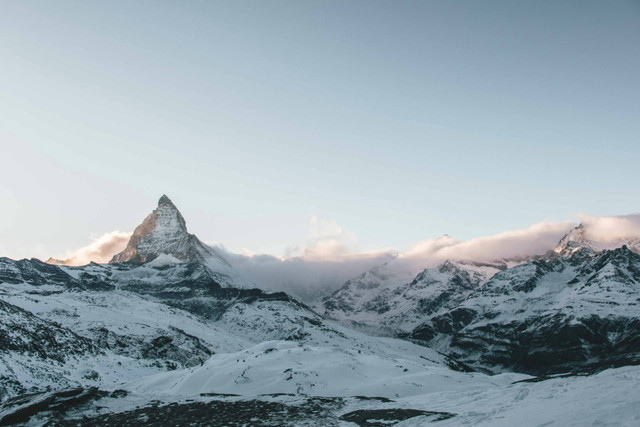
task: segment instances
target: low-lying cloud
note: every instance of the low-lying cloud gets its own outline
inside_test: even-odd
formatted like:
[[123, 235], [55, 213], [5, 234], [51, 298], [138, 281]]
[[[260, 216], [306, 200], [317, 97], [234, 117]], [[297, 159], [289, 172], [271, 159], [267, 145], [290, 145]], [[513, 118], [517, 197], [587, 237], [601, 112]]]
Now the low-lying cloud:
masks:
[[433, 256], [438, 259], [485, 261], [508, 259], [515, 259], [544, 254], [555, 247], [561, 238], [576, 225], [572, 222], [542, 222], [533, 225], [526, 229], [509, 231], [494, 235], [477, 238], [443, 247], [434, 252]]
[[221, 247], [217, 247], [223, 256], [238, 270], [246, 276], [267, 289], [275, 291], [284, 291], [309, 302], [338, 288], [348, 280], [374, 267], [392, 259], [396, 255], [390, 251], [385, 251], [370, 253], [343, 254], [339, 257], [334, 256], [318, 258], [315, 253], [311, 256], [277, 257], [265, 254], [255, 255], [236, 254], [228, 251]]
[[125, 248], [132, 232], [111, 231], [95, 238], [92, 243], [75, 251], [67, 252], [67, 254], [59, 259], [51, 258], [48, 262], [53, 264], [75, 266], [87, 265], [91, 262], [102, 263], [108, 263], [113, 256], [121, 251]]
[[640, 214], [635, 214], [615, 216], [594, 216], [582, 213], [579, 217], [585, 229], [587, 238], [594, 241], [606, 243], [616, 242], [627, 239], [640, 239]]

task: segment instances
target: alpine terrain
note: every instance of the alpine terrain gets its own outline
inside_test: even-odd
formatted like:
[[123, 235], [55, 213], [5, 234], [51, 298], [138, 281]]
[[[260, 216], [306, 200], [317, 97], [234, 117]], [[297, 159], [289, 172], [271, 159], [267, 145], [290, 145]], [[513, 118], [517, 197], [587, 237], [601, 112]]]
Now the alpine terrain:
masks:
[[435, 267], [427, 268], [411, 278], [391, 262], [371, 270], [345, 283], [343, 287], [324, 299], [319, 309], [328, 317], [369, 330], [378, 328], [379, 333], [409, 339], [437, 350], [480, 371], [495, 373], [509, 371], [540, 375], [589, 371], [640, 362], [640, 246], [637, 239], [600, 242], [589, 239], [585, 225], [581, 224], [561, 239], [556, 248], [545, 255], [523, 260], [501, 260], [482, 264], [466, 261], [447, 261]]
[[640, 260], [638, 240], [629, 239], [604, 245], [590, 239], [583, 225], [572, 231], [548, 255], [526, 259], [508, 259], [487, 263], [453, 260], [430, 266], [407, 262], [401, 255], [348, 281], [313, 309], [285, 292], [271, 292], [243, 276], [223, 255], [188, 232], [185, 219], [168, 196], [162, 196], [157, 206], [134, 231], [125, 249], [106, 263], [73, 267], [31, 259], [0, 259], [0, 424], [63, 425], [318, 425], [371, 426], [394, 425], [503, 425], [556, 423], [566, 425], [601, 421], [633, 424], [639, 421], [640, 347]]

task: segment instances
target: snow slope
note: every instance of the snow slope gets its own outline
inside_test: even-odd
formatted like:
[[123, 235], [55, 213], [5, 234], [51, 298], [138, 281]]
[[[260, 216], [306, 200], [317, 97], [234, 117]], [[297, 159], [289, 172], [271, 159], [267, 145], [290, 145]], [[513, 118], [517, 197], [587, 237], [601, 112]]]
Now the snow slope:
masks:
[[136, 392], [180, 396], [198, 395], [202, 393], [233, 393], [249, 396], [264, 394], [288, 393], [318, 396], [349, 396], [360, 395], [374, 397], [379, 396], [391, 398], [445, 390], [466, 390], [485, 387], [499, 382], [506, 383], [519, 379], [515, 374], [497, 377], [451, 371], [443, 362], [442, 357], [427, 349], [404, 342], [388, 339], [386, 352], [361, 351], [334, 345], [314, 346], [288, 341], [267, 341], [239, 352], [215, 355], [203, 365], [189, 369], [164, 373], [132, 381], [126, 387]]
[[[538, 382], [524, 382], [480, 390], [457, 391], [415, 396], [399, 400], [393, 405], [422, 409], [451, 412], [458, 415], [447, 420], [440, 421], [437, 425], [448, 426], [458, 426], [462, 425], [508, 427], [517, 425], [530, 426], [606, 426], [632, 426], [640, 424], [640, 366], [629, 366], [624, 368], [609, 369], [592, 376], [578, 376], [559, 378]], [[404, 427], [424, 425], [424, 418], [418, 417], [395, 425]]]

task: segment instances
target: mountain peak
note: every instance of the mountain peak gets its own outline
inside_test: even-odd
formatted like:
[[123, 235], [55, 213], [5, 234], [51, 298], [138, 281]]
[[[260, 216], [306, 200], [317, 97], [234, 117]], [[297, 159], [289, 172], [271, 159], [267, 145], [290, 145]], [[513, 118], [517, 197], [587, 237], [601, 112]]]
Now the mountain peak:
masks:
[[590, 234], [589, 225], [581, 223], [562, 238], [554, 250], [554, 252], [560, 255], [571, 255], [580, 251], [584, 251], [597, 253], [606, 250], [612, 250], [626, 245], [629, 249], [635, 252], [640, 252], [640, 239], [631, 236], [623, 238], [609, 239], [605, 241], [593, 237], [593, 233]]
[[163, 194], [160, 198], [158, 202], [158, 208], [162, 206], [168, 206], [177, 209], [175, 205], [170, 199], [167, 195]]
[[203, 261], [214, 260], [225, 265], [229, 264], [211, 248], [204, 244], [194, 235], [188, 233], [185, 220], [175, 205], [165, 194], [158, 200], [158, 207], [152, 212], [145, 219], [134, 231], [125, 249], [113, 257], [109, 263], [129, 262], [134, 263], [143, 263], [152, 261], [162, 254], [170, 255], [180, 261], [186, 262], [191, 261]]

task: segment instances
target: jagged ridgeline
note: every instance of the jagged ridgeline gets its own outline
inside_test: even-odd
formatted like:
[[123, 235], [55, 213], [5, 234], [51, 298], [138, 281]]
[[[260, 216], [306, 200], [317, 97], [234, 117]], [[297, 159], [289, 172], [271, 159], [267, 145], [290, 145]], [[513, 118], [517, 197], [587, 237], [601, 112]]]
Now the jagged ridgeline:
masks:
[[[134, 231], [125, 249], [107, 263], [76, 267], [48, 264], [35, 259], [12, 260], [0, 257], [0, 424], [54, 416], [61, 426], [72, 410], [76, 420], [89, 414], [88, 424], [131, 423], [178, 415], [205, 424], [210, 410], [266, 411], [261, 416], [276, 423], [296, 425], [316, 421], [334, 425], [346, 421], [372, 426], [380, 420], [390, 423], [418, 417], [425, 421], [451, 422], [459, 417], [450, 407], [451, 392], [470, 393], [468, 402], [475, 402], [475, 392], [491, 403], [497, 394], [515, 403], [529, 392], [526, 374], [593, 373], [606, 368], [637, 364], [640, 359], [640, 260], [638, 239], [629, 238], [603, 244], [592, 239], [583, 225], [571, 231], [547, 255], [482, 262], [451, 260], [429, 268], [395, 258], [350, 280], [313, 310], [288, 294], [268, 292], [238, 272], [220, 253], [189, 233], [183, 216], [168, 196], [162, 196], [157, 206]], [[128, 411], [100, 415], [102, 400]], [[629, 379], [638, 374], [615, 371], [605, 378]], [[173, 405], [137, 404], [161, 396]], [[252, 398], [227, 404], [221, 401], [231, 394]], [[425, 402], [433, 402], [439, 392], [440, 407], [424, 407]], [[478, 408], [461, 404], [466, 417]], [[220, 425], [236, 420], [224, 414]], [[562, 387], [582, 389], [569, 380]], [[410, 399], [394, 408], [394, 399]], [[420, 409], [408, 408], [421, 401]]]
[[570, 372], [589, 372], [608, 367], [640, 363], [640, 268], [639, 241], [633, 237], [602, 243], [589, 239], [584, 226], [580, 225], [565, 236], [554, 250], [545, 255], [521, 259], [503, 259], [491, 263], [457, 262], [448, 261], [436, 267], [419, 271], [407, 270], [400, 260], [394, 260], [371, 270], [349, 281], [340, 289], [324, 299], [319, 309], [327, 316], [364, 330], [381, 330], [388, 335], [409, 339], [440, 351], [476, 369], [489, 372], [515, 371], [536, 375]]
[[35, 259], [14, 260], [0, 257], [0, 398], [53, 385], [102, 384], [158, 371], [199, 365], [214, 353], [240, 350], [249, 343], [272, 339], [295, 340], [325, 329], [321, 318], [301, 303], [283, 293], [270, 293], [259, 289], [235, 270], [222, 256], [187, 231], [185, 219], [167, 196], [161, 196], [156, 209], [137, 227], [126, 248], [107, 265], [92, 264], [80, 267], [51, 265]]

